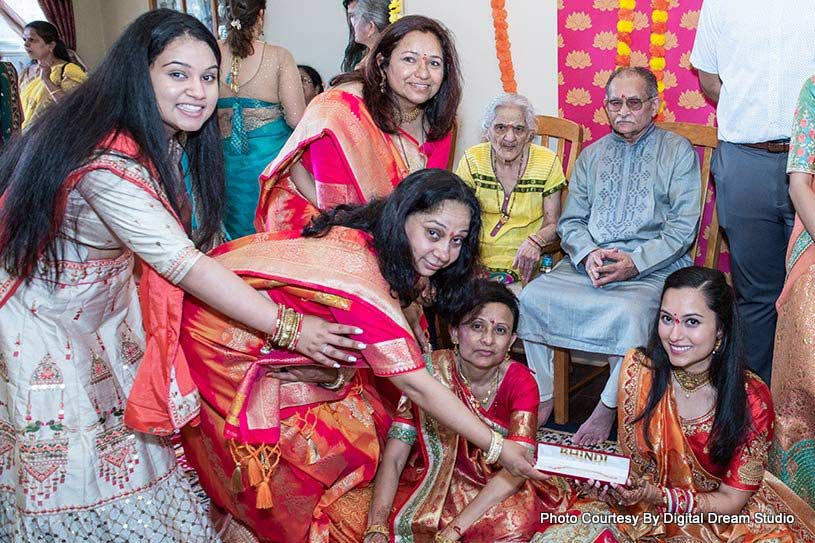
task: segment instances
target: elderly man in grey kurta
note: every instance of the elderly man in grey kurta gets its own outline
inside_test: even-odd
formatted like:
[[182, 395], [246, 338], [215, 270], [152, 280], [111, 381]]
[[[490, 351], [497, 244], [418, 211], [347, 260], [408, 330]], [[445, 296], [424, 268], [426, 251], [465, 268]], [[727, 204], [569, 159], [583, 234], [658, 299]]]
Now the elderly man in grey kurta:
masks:
[[611, 374], [594, 412], [575, 434], [575, 443], [586, 445], [607, 439], [616, 413], [620, 359], [628, 349], [644, 344], [657, 311], [664, 280], [671, 272], [691, 264], [688, 252], [694, 240], [700, 213], [700, 174], [698, 158], [688, 139], [656, 127], [652, 122], [660, 107], [655, 76], [645, 68], [624, 68], [613, 73], [608, 82], [604, 104], [613, 132], [585, 149], [576, 162], [564, 210], [557, 227], [566, 256], [550, 273], [541, 275], [524, 288], [520, 296], [521, 308], [519, 335], [523, 340], [530, 366], [535, 370], [540, 392], [539, 423], [544, 424], [551, 413], [553, 392], [553, 346], [608, 355]]

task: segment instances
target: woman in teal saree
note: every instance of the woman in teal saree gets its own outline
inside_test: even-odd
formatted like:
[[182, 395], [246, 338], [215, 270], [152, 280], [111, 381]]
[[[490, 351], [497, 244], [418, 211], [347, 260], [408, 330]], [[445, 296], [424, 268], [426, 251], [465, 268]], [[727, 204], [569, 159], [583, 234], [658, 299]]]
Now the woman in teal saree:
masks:
[[225, 40], [219, 43], [222, 52], [225, 80], [221, 79], [218, 104], [218, 115], [224, 153], [226, 176], [226, 207], [224, 215], [224, 234], [229, 240], [255, 233], [253, 222], [259, 194], [258, 177], [265, 167], [276, 157], [302, 116], [305, 106], [299, 71], [291, 54], [284, 48], [267, 44], [258, 39], [262, 31], [266, 0], [249, 0], [240, 2], [229, 1], [229, 31]]

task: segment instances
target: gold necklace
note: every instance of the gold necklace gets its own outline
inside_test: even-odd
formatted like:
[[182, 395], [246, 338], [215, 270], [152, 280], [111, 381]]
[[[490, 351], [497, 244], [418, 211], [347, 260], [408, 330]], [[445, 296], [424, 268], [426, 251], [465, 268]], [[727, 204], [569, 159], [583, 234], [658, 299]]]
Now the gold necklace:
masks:
[[422, 110], [417, 107], [412, 110], [406, 113], [402, 112], [401, 110], [397, 109], [397, 117], [399, 121], [399, 125], [410, 123], [414, 121], [422, 114]]
[[494, 395], [497, 391], [499, 381], [498, 380], [500, 372], [500, 365], [496, 368], [491, 386], [487, 389], [487, 393], [484, 399], [479, 399], [475, 394], [471, 383], [467, 377], [464, 374], [461, 367], [461, 360], [460, 355], [457, 355], [456, 360], [456, 365], [457, 371], [463, 382], [467, 388], [471, 396], [479, 402], [484, 409], [490, 404]]
[[229, 76], [227, 81], [232, 92], [237, 95], [239, 91], [240, 87], [238, 83], [238, 79], [240, 63], [240, 58], [236, 56], [233, 59]]
[[690, 398], [690, 395], [710, 383], [709, 369], [699, 373], [689, 373], [684, 370], [676, 368], [672, 368], [672, 374], [683, 391], [686, 398]]

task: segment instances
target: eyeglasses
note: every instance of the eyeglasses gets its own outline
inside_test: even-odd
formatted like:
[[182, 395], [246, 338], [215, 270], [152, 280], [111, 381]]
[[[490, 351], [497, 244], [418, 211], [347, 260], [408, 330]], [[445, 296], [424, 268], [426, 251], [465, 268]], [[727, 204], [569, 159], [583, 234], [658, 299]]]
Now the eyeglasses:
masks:
[[520, 138], [524, 136], [529, 133], [529, 128], [523, 125], [509, 125], [501, 123], [497, 123], [492, 126], [492, 131], [497, 135], [502, 136], [506, 134], [511, 130], [512, 130], [515, 136]]
[[647, 97], [647, 98], [644, 100], [636, 97], [621, 99], [606, 99], [604, 103], [607, 109], [612, 112], [619, 112], [622, 108], [624, 103], [630, 111], [640, 111], [645, 103], [655, 98], [655, 96]]

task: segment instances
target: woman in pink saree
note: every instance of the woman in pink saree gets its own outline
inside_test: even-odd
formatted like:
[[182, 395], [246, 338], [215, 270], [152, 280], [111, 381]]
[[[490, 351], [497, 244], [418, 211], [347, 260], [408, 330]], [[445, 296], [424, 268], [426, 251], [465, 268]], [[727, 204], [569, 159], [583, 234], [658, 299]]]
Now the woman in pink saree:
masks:
[[407, 175], [424, 168], [447, 168], [454, 122], [461, 95], [459, 66], [456, 50], [447, 30], [435, 20], [420, 16], [408, 16], [387, 27], [371, 54], [376, 61], [332, 81], [334, 87], [315, 98], [308, 106], [302, 119], [280, 153], [260, 177], [261, 189], [255, 222], [258, 232], [272, 232], [303, 228], [315, 213], [343, 204], [363, 204], [374, 198], [387, 196]]

